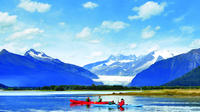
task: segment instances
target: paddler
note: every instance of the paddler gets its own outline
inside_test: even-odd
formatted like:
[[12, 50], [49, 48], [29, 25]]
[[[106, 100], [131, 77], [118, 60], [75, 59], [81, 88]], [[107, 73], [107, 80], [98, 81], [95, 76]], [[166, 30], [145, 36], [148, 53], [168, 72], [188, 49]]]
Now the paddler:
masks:
[[115, 104], [114, 100], [108, 103], [110, 105]]
[[122, 98], [120, 102], [118, 102], [118, 106], [121, 107], [125, 104], [125, 102], [123, 98]]
[[90, 102], [91, 101], [89, 97], [87, 97], [86, 100], [86, 102]]
[[102, 102], [102, 100], [101, 96], [99, 96], [98, 101], [98, 102]]

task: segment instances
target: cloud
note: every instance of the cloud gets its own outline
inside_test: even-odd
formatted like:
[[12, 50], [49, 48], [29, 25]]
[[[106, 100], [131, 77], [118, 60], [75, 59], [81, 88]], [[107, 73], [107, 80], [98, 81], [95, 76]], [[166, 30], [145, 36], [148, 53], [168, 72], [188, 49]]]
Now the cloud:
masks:
[[50, 4], [42, 3], [34, 1], [28, 0], [20, 0], [20, 2], [18, 6], [19, 8], [23, 8], [25, 10], [29, 12], [36, 12], [36, 11], [41, 13], [46, 12], [51, 8], [51, 5]]
[[15, 24], [17, 20], [17, 16], [15, 15], [10, 15], [6, 12], [0, 12], [0, 32], [3, 32], [14, 25]]
[[34, 45], [33, 43], [33, 48], [36, 48], [41, 46], [41, 43], [35, 43]]
[[164, 16], [168, 16], [170, 14], [176, 12], [173, 10], [169, 10], [171, 11], [167, 11], [164, 15]]
[[76, 36], [78, 38], [85, 38], [90, 36], [91, 34], [91, 29], [88, 27], [84, 27], [81, 32], [77, 33]]
[[[93, 28], [85, 27], [83, 28], [81, 32], [77, 33], [76, 36], [78, 38], [84, 38], [89, 37], [93, 34], [98, 32], [103, 33], [110, 33], [108, 32], [113, 31], [117, 32], [129, 26], [130, 25], [121, 21], [103, 21], [101, 25], [98, 27]], [[89, 43], [99, 43], [99, 41], [95, 40], [94, 42], [94, 40]]]
[[0, 45], [0, 49], [5, 49], [11, 51], [9, 52], [13, 52], [24, 53], [26, 51], [27, 51], [28, 48], [25, 46], [19, 46], [19, 43], [13, 42], [9, 42], [11, 43], [7, 43], [1, 46]]
[[153, 44], [155, 45], [150, 46], [147, 51], [148, 52], [156, 51], [160, 49], [160, 46], [157, 44]]
[[[101, 58], [103, 56], [103, 52], [99, 51], [93, 51], [88, 53], [90, 54], [88, 55], [87, 55], [84, 57], [90, 60], [91, 59]], [[96, 61], [98, 61], [97, 59]]]
[[183, 42], [188, 41], [187, 39], [183, 39], [182, 35], [181, 37], [165, 35], [164, 37], [160, 38], [159, 37], [156, 41], [151, 39], [147, 40], [146, 40], [142, 42], [137, 43], [137, 49], [132, 50], [131, 52], [136, 54], [137, 56], [146, 54], [146, 53], [157, 50], [168, 50], [174, 54], [176, 54], [176, 55], [184, 52], [188, 50], [189, 49], [191, 49], [187, 46], [183, 46], [179, 43], [185, 43]]
[[99, 6], [98, 5], [98, 4], [91, 2], [86, 2], [88, 3], [84, 3], [83, 6], [84, 8], [93, 9]]
[[191, 26], [181, 26], [180, 29], [182, 33], [186, 33], [190, 34], [194, 32], [196, 30]]
[[13, 40], [19, 38], [24, 38], [31, 39], [36, 35], [43, 33], [44, 31], [38, 28], [28, 28], [30, 29], [26, 29], [20, 32], [16, 32], [6, 39], [7, 40]]
[[95, 28], [94, 31], [97, 32], [107, 33], [113, 30], [114, 31], [118, 32], [119, 31], [129, 26], [130, 25], [121, 21], [103, 21], [101, 25], [100, 26]]
[[135, 43], [131, 43], [133, 44], [130, 44], [130, 48], [133, 49], [137, 46]]
[[195, 39], [195, 41], [194, 39], [190, 45], [192, 48], [200, 48], [200, 39]]
[[142, 35], [141, 33], [142, 38], [147, 39], [153, 37], [156, 33], [156, 31], [160, 29], [160, 26], [157, 26], [153, 29], [149, 24], [147, 27], [142, 30]]
[[160, 30], [160, 26], [156, 26], [155, 29], [156, 30]]
[[90, 43], [95, 44], [99, 44], [100, 42], [100, 40], [91, 40]]
[[97, 52], [92, 52], [91, 55], [91, 57], [98, 57], [102, 55], [103, 53], [100, 51], [95, 51]]
[[174, 19], [173, 20], [174, 22], [178, 22], [182, 21], [185, 17], [185, 15], [183, 15]]
[[65, 22], [59, 22], [58, 25], [63, 26], [67, 25], [66, 24]]
[[128, 19], [132, 20], [137, 19], [142, 19], [143, 21], [147, 19], [151, 18], [151, 16], [155, 16], [158, 15], [163, 12], [165, 7], [166, 7], [166, 3], [164, 2], [160, 4], [157, 3], [153, 1], [149, 1], [139, 7], [135, 7], [134, 6], [133, 11], [136, 11], [137, 13], [137, 15], [132, 16], [128, 16]]

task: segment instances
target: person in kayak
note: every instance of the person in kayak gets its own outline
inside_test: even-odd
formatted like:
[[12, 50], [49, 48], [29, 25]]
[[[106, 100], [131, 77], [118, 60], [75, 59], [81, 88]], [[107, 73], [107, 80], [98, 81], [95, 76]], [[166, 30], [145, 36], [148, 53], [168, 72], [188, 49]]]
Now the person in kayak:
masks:
[[88, 96], [86, 99], [86, 102], [91, 102], [90, 98]]
[[119, 107], [122, 107], [125, 103], [124, 99], [122, 98], [120, 102], [118, 104]]
[[115, 104], [114, 100], [108, 103], [110, 105]]
[[98, 102], [102, 102], [102, 100], [101, 96], [99, 96], [98, 101]]

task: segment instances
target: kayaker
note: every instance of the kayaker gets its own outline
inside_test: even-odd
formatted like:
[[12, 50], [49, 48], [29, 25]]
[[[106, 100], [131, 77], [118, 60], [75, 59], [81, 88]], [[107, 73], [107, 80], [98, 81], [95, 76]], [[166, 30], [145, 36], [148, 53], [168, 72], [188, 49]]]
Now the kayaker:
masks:
[[102, 102], [102, 100], [101, 96], [99, 96], [98, 101], [98, 102]]
[[109, 105], [116, 104], [114, 103], [116, 102], [112, 101], [108, 103]]
[[125, 103], [124, 99], [122, 97], [121, 102], [118, 103], [119, 107], [122, 107]]
[[86, 102], [91, 102], [90, 98], [88, 96], [86, 99]]

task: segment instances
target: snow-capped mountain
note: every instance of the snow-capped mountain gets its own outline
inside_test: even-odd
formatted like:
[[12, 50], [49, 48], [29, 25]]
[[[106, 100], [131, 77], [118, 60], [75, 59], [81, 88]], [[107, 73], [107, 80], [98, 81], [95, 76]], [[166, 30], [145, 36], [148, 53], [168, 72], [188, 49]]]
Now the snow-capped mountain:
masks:
[[61, 61], [59, 62], [52, 58], [44, 54], [45, 53], [38, 52], [32, 49], [26, 52], [25, 56], [12, 53], [4, 49], [4, 50], [0, 51], [0, 83], [8, 86], [17, 87], [38, 87], [54, 85], [89, 85], [96, 84], [92, 79], [98, 78], [96, 75], [85, 69], [81, 67], [75, 65], [62, 62]]
[[198, 70], [195, 70], [188, 74], [185, 74], [196, 68], [199, 66], [200, 66], [200, 48], [198, 49], [194, 49], [186, 53], [181, 54], [168, 59], [157, 62], [149, 67], [149, 68], [137, 74], [130, 84], [130, 86], [160, 86], [166, 83], [168, 83], [166, 85], [174, 86], [178, 85], [179, 86], [189, 85], [192, 86], [192, 84], [198, 84], [198, 76], [196, 76]]
[[112, 55], [107, 59], [106, 60], [93, 63], [86, 65], [83, 67], [89, 70], [98, 75], [104, 75], [121, 76], [133, 76], [145, 69], [149, 67], [151, 65], [158, 61], [163, 60], [161, 59], [166, 59], [173, 56], [173, 54], [168, 52], [169, 51], [153, 51], [145, 55], [136, 57], [135, 55], [131, 55], [127, 56], [123, 55], [118, 55], [116, 56]]
[[[156, 62], [161, 60], [166, 59], [173, 56], [173, 54], [167, 51], [153, 51], [145, 55], [136, 57], [135, 55], [123, 56], [125, 55], [118, 55], [116, 56], [112, 55], [107, 59], [106, 60], [93, 63], [89, 64], [84, 66], [85, 69], [87, 69], [92, 72], [99, 76], [99, 78], [101, 78], [102, 76], [103, 79], [99, 79], [95, 81], [100, 81], [104, 83], [105, 84], [114, 84], [125, 85], [131, 82], [131, 81], [136, 75], [137, 74], [146, 69], [150, 66]], [[126, 80], [121, 80], [117, 82], [116, 83], [113, 79], [113, 77], [120, 76], [115, 79], [121, 78], [119, 79], [124, 79]], [[131, 76], [131, 80], [127, 80], [128, 77], [130, 79]], [[106, 77], [106, 83], [105, 80], [105, 75]], [[112, 82], [109, 82], [110, 81]]]
[[42, 52], [37, 51], [33, 49], [28, 50], [24, 55], [27, 57], [31, 57], [34, 58], [38, 60], [52, 62], [56, 62], [61, 63], [61, 61], [57, 59], [55, 59], [49, 56]]

